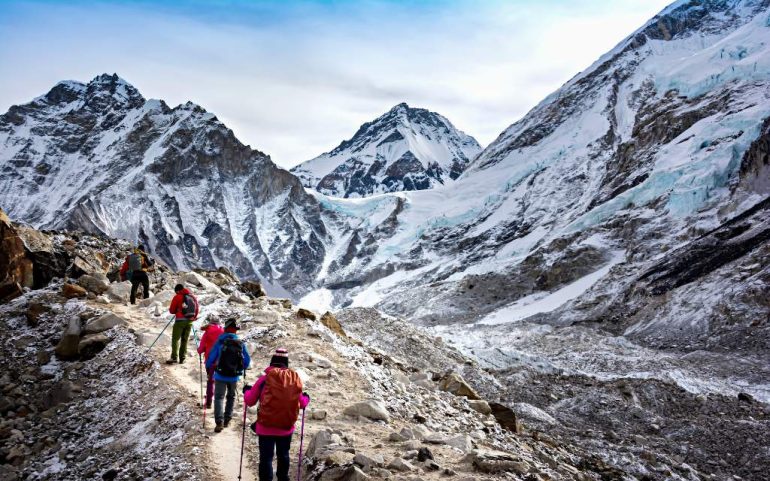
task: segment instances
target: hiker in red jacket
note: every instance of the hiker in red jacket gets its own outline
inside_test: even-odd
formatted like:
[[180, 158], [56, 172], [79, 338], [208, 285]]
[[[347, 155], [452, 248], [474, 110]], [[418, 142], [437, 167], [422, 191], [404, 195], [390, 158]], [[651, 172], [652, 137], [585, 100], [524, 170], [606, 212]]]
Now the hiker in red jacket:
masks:
[[193, 322], [197, 319], [199, 312], [199, 305], [197, 300], [193, 294], [181, 284], [177, 284], [174, 289], [176, 294], [172, 300], [168, 312], [175, 315], [175, 321], [172, 333], [172, 346], [171, 358], [165, 362], [168, 364], [173, 364], [177, 362], [177, 350], [179, 363], [184, 363], [187, 350], [187, 345], [192, 327]]
[[244, 403], [248, 406], [252, 406], [259, 402], [258, 419], [252, 426], [259, 439], [259, 480], [273, 480], [273, 458], [275, 453], [277, 460], [277, 481], [288, 481], [290, 458], [289, 453], [291, 440], [300, 409], [305, 409], [310, 401], [309, 395], [303, 392], [302, 383], [297, 373], [289, 367], [288, 351], [279, 347], [271, 358], [270, 365], [258, 379], [254, 386], [244, 385]]
[[[207, 361], [212, 348], [219, 337], [224, 331], [218, 318], [209, 315], [208, 324], [202, 326], [200, 331], [203, 331], [197, 351], [200, 354], [204, 354], [204, 359]], [[212, 402], [214, 391], [214, 381], [212, 377], [214, 372], [214, 368], [206, 367], [207, 376], [207, 380], [205, 404], [205, 409], [211, 409]]]

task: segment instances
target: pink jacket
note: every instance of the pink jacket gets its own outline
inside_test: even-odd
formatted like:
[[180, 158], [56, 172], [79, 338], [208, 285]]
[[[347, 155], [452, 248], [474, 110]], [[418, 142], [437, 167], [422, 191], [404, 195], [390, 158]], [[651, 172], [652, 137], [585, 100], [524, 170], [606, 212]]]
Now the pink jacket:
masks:
[[205, 329], [204, 333], [201, 337], [199, 345], [197, 349], [198, 354], [205, 353], [205, 359], [207, 360], [210, 352], [219, 337], [224, 331], [222, 327], [218, 325], [209, 324]]
[[[266, 379], [267, 373], [276, 367], [270, 366], [265, 369], [263, 376], [262, 374], [249, 391], [245, 392], [244, 397], [244, 401], [247, 406], [252, 406], [256, 405], [261, 395], [262, 389]], [[295, 426], [287, 430], [271, 427], [264, 426], [256, 422], [256, 434], [266, 436], [289, 436], [293, 434]], [[300, 408], [305, 409], [310, 401], [309, 397], [303, 393], [300, 397]]]

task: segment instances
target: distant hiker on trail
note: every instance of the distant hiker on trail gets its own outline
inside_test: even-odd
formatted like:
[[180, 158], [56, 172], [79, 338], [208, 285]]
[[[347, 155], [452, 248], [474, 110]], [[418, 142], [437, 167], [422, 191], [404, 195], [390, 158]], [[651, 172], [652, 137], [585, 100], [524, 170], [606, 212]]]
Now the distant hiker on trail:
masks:
[[193, 322], [197, 319], [199, 312], [199, 305], [197, 299], [192, 293], [181, 284], [177, 284], [174, 289], [176, 294], [172, 300], [168, 311], [176, 316], [172, 332], [171, 357], [165, 362], [168, 364], [173, 364], [177, 362], [184, 363], [186, 356], [188, 342]]
[[[235, 335], [239, 328], [234, 318], [229, 318], [225, 323], [224, 334], [220, 335], [210, 352], [206, 364], [207, 369], [214, 369], [213, 377], [215, 382], [214, 392], [215, 432], [221, 432], [223, 428], [228, 426], [232, 416], [237, 386], [240, 377], [250, 365], [250, 358], [244, 343]], [[223, 411], [223, 403], [226, 394], [226, 404]]]
[[277, 481], [289, 481], [290, 448], [291, 440], [300, 409], [304, 409], [310, 402], [309, 394], [303, 392], [303, 386], [298, 374], [289, 367], [288, 350], [279, 348], [274, 352], [269, 365], [258, 379], [254, 386], [244, 385], [244, 402], [248, 407], [259, 403], [258, 417], [252, 428], [259, 438], [259, 481], [269, 481], [273, 480], [273, 458], [275, 453], [277, 460]]
[[[220, 336], [224, 331], [220, 323], [219, 318], [210, 316], [207, 324], [202, 326], [200, 330], [204, 332], [201, 337], [197, 352], [204, 355], [205, 360], [208, 361], [212, 348]], [[213, 377], [214, 369], [206, 366], [207, 380], [205, 402], [205, 408], [210, 410], [214, 392], [214, 382]]]
[[134, 251], [127, 256], [121, 268], [120, 273], [121, 279], [125, 279], [130, 280], [132, 285], [130, 297], [131, 305], [135, 304], [137, 289], [141, 283], [143, 290], [143, 299], [149, 298], [150, 290], [147, 272], [153, 270], [154, 262], [144, 251], [144, 246], [139, 245]]

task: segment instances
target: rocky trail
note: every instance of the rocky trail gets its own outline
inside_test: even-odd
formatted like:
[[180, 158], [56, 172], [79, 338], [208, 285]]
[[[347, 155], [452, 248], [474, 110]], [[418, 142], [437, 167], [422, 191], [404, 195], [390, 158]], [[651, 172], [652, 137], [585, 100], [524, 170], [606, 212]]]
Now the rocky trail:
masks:
[[[191, 339], [186, 364], [166, 366], [171, 333], [167, 329], [150, 352], [148, 348], [169, 320], [165, 313], [177, 282], [183, 282], [198, 298], [202, 306], [201, 321], [209, 316], [236, 317], [241, 325], [240, 334], [253, 358], [245, 380], [252, 385], [277, 347], [285, 347], [312, 400], [306, 412], [305, 449], [301, 480], [336, 481], [391, 479], [395, 481], [568, 480], [712, 480], [684, 462], [662, 457], [641, 465], [634, 457], [620, 459], [589, 452], [540, 422], [525, 426], [512, 406], [526, 395], [501, 396], [502, 386], [495, 377], [451, 346], [400, 319], [376, 315], [375, 310], [319, 314], [293, 305], [289, 299], [268, 298], [254, 282], [240, 282], [229, 270], [174, 272], [162, 266], [152, 277], [152, 297], [130, 307], [126, 301], [131, 284], [114, 279], [123, 246], [109, 239], [7, 228], [23, 242], [14, 259], [15, 275], [23, 277], [27, 269], [48, 272], [49, 279], [37, 289], [21, 289], [15, 297], [0, 305], [0, 349], [5, 368], [0, 380], [0, 479], [47, 480], [103, 479], [200, 480], [237, 479], [243, 411], [239, 393], [231, 426], [215, 435], [211, 410], [202, 426], [198, 359]], [[242, 479], [255, 479], [258, 459], [257, 438], [247, 430]], [[299, 433], [292, 440], [292, 477], [296, 475]], [[527, 419], [549, 416], [529, 406]], [[247, 410], [247, 425], [255, 419], [256, 409]], [[472, 385], [490, 387], [479, 392]]]

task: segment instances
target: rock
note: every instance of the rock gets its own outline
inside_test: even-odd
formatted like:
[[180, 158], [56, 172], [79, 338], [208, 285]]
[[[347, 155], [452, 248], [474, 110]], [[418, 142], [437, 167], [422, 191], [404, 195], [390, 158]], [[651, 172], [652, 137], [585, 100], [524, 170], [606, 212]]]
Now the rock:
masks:
[[371, 478], [355, 466], [348, 466], [346, 467], [335, 467], [326, 470], [320, 475], [319, 481], [361, 481], [370, 479]]
[[422, 444], [420, 440], [412, 439], [414, 440], [409, 440], [405, 442], [404, 442], [403, 446], [405, 450], [418, 450], [420, 449]]
[[78, 348], [79, 352], [79, 357], [81, 361], [86, 361], [92, 359], [107, 346], [111, 340], [109, 337], [102, 333], [85, 335], [80, 341]]
[[281, 299], [277, 300], [279, 301], [283, 308], [287, 309], [291, 309], [292, 307], [292, 303], [290, 299]]
[[471, 408], [480, 413], [487, 415], [492, 413], [492, 410], [489, 405], [487, 401], [483, 400], [469, 400], [468, 403]]
[[128, 280], [123, 282], [117, 282], [110, 284], [106, 294], [109, 298], [115, 300], [119, 302], [126, 302], [129, 300], [131, 288], [131, 284]]
[[42, 303], [34, 301], [31, 301], [27, 307], [26, 316], [27, 324], [32, 327], [37, 326], [39, 320], [42, 315], [51, 311], [50, 307]]
[[125, 325], [127, 321], [123, 318], [113, 313], [108, 313], [91, 320], [86, 323], [84, 330], [84, 334], [92, 334], [102, 332], [110, 329], [119, 325]]
[[423, 438], [423, 442], [430, 444], [435, 444], [437, 445], [446, 444], [447, 437], [441, 434], [435, 433], [431, 433]]
[[528, 419], [537, 421], [552, 425], [558, 424], [558, 421], [546, 412], [537, 407], [527, 403], [515, 403], [514, 408], [515, 412], [523, 419]]
[[463, 453], [467, 453], [471, 451], [473, 447], [472, 441], [469, 435], [461, 434], [456, 436], [448, 438], [445, 443], [449, 446], [453, 447], [463, 452]]
[[228, 299], [228, 302], [232, 304], [240, 304], [244, 305], [250, 303], [250, 299], [244, 295], [239, 292], [236, 291], [231, 294]]
[[347, 337], [346, 333], [339, 322], [336, 318], [332, 313], [327, 311], [321, 318], [320, 322], [330, 330], [341, 337]]
[[343, 451], [335, 451], [328, 455], [325, 459], [325, 464], [328, 466], [339, 466], [352, 463], [355, 455], [351, 453]]
[[84, 275], [104, 274], [104, 270], [99, 260], [94, 258], [88, 259], [81, 256], [76, 256], [69, 268], [70, 277], [78, 278]]
[[744, 392], [740, 392], [737, 397], [739, 401], [740, 401], [748, 403], [754, 403], [755, 399], [749, 394]]
[[311, 311], [307, 309], [301, 308], [299, 308], [297, 312], [297, 317], [306, 319], [311, 320], [316, 320], [316, 314]]
[[389, 441], [394, 442], [402, 442], [407, 440], [409, 438], [407, 438], [396, 432], [391, 432], [388, 438]]
[[382, 467], [385, 462], [384, 457], [380, 454], [376, 454], [369, 456], [361, 453], [357, 453], [352, 461], [362, 467], [365, 471], [369, 471], [376, 467]]
[[309, 416], [311, 420], [325, 420], [327, 417], [327, 411], [323, 410], [317, 410], [313, 409], [312, 411], [311, 409]]
[[24, 287], [34, 287], [33, 263], [28, 256], [24, 243], [17, 230], [5, 213], [0, 208], [0, 304], [22, 295]]
[[381, 420], [387, 422], [390, 420], [390, 416], [384, 406], [379, 401], [373, 400], [366, 400], [347, 407], [343, 412], [345, 415], [354, 416], [363, 416], [369, 419], [376, 420]]
[[417, 457], [418, 461], [423, 462], [427, 460], [431, 460], [435, 459], [431, 451], [426, 447], [421, 447], [418, 452], [418, 453]]
[[472, 400], [478, 400], [481, 398], [476, 391], [466, 383], [464, 379], [459, 374], [452, 372], [443, 377], [439, 383], [439, 389], [448, 392], [457, 396], [462, 396]]
[[265, 297], [267, 294], [263, 288], [260, 282], [254, 281], [244, 281], [239, 286], [240, 290], [249, 295], [255, 298]]
[[310, 352], [308, 355], [309, 360], [315, 365], [325, 369], [329, 369], [334, 367], [333, 363], [328, 359], [314, 352]]
[[60, 341], [55, 348], [55, 352], [58, 357], [64, 360], [71, 360], [77, 358], [79, 353], [78, 349], [81, 331], [81, 322], [79, 316], [71, 316]]
[[529, 470], [529, 465], [515, 455], [504, 452], [491, 450], [475, 450], [466, 456], [465, 460], [470, 462], [474, 467], [483, 472], [491, 474], [506, 471], [512, 471], [521, 474], [526, 474]]
[[441, 468], [434, 460], [430, 459], [423, 463], [424, 468], [429, 471], [439, 471]]
[[328, 429], [322, 429], [315, 434], [308, 445], [307, 456], [315, 458], [319, 457], [329, 446], [336, 445], [341, 445], [342, 441], [339, 435]]
[[49, 409], [63, 403], [71, 402], [74, 397], [75, 387], [73, 383], [67, 380], [62, 380], [58, 384], [54, 385], [52, 389], [42, 396], [42, 402], [45, 409]]
[[418, 451], [416, 450], [409, 450], [411, 451], [407, 451], [400, 457], [405, 460], [410, 460], [415, 459], [418, 455]]
[[392, 470], [404, 472], [414, 471], [414, 466], [408, 462], [402, 459], [403, 458], [396, 457], [388, 464], [387, 468]]
[[198, 273], [194, 272], [189, 272], [182, 275], [181, 282], [189, 284], [198, 287], [203, 287], [204, 283], [206, 279]]
[[489, 403], [495, 418], [502, 427], [517, 434], [521, 434], [522, 430], [522, 426], [515, 413], [512, 409], [504, 405], [497, 403]]
[[65, 283], [62, 288], [61, 292], [64, 297], [68, 299], [77, 298], [85, 298], [87, 295], [87, 290], [80, 286], [75, 284]]
[[164, 306], [168, 306], [175, 295], [175, 293], [173, 290], [167, 289], [153, 295], [147, 299], [143, 299], [138, 302], [139, 306], [144, 308], [149, 307], [154, 303], [158, 303]]
[[106, 276], [97, 274], [92, 275], [88, 274], [85, 274], [78, 279], [77, 284], [89, 291], [97, 295], [100, 295], [108, 291], [109, 287], [109, 282]]
[[405, 439], [403, 440], [415, 439], [416, 437], [414, 433], [410, 428], [405, 427], [400, 430], [399, 434]]

